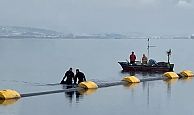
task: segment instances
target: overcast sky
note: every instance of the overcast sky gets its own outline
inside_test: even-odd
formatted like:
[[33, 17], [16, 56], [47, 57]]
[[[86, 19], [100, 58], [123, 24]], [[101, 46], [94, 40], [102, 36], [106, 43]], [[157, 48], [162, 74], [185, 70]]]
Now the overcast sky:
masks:
[[66, 33], [121, 33], [125, 34], [133, 32], [137, 32], [145, 34], [166, 35], [188, 35], [194, 33], [194, 1], [190, 0], [0, 0], [0, 25], [5, 26], [26, 26], [50, 29]]

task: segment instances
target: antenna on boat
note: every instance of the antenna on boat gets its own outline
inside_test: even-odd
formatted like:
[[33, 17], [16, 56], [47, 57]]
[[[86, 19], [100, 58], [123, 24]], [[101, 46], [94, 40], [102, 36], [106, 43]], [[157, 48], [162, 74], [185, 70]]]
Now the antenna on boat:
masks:
[[150, 41], [148, 37], [147, 42], [148, 40], [147, 51], [148, 56], [147, 57], [149, 61], [149, 53], [150, 55], [149, 51], [150, 47], [157, 47], [155, 46], [150, 46], [149, 40]]
[[147, 39], [148, 43], [147, 48], [148, 57], [147, 55], [149, 61], [149, 46], [150, 48], [149, 41], [149, 37], [148, 40]]

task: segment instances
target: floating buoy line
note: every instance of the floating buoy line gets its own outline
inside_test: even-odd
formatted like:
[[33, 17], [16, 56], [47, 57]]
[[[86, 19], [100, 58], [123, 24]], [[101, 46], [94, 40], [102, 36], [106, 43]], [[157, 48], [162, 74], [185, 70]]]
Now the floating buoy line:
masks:
[[14, 90], [9, 89], [1, 90], [0, 91], [0, 102], [3, 101], [7, 100], [11, 100], [15, 99], [16, 100], [23, 97], [28, 97], [42, 95], [58, 93], [64, 92], [68, 92], [77, 91], [84, 92], [91, 89], [96, 89], [106, 87], [114, 86], [118, 85], [133, 84], [137, 84], [141, 82], [151, 81], [160, 80], [164, 80], [175, 79], [184, 78], [193, 77], [194, 75], [192, 71], [189, 70], [185, 70], [181, 72], [177, 74], [178, 73], [172, 72], [168, 72], [164, 73], [161, 77], [151, 78], [146, 78], [140, 79], [135, 76], [128, 76], [124, 77], [121, 81], [118, 81], [106, 83], [98, 83], [98, 84], [92, 81], [81, 82], [77, 87], [74, 87], [66, 89], [54, 90], [50, 91], [46, 91], [31, 93], [21, 94]]

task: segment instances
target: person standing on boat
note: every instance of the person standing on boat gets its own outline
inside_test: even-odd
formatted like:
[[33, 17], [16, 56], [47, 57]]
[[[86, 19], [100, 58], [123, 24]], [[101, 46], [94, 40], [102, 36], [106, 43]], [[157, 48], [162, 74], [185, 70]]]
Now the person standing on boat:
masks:
[[[60, 84], [66, 84], [71, 85], [72, 83], [73, 77], [74, 79], [74, 74], [72, 70], [72, 68], [70, 68], [65, 74], [65, 75], [62, 80]], [[66, 79], [66, 80], [65, 81], [65, 79]]]
[[133, 51], [130, 55], [130, 63], [133, 64], [134, 64], [136, 59], [136, 56]]
[[76, 69], [76, 74], [74, 78], [74, 84], [77, 84], [77, 78], [78, 80], [78, 84], [81, 82], [86, 81], [86, 79], [84, 73], [79, 71], [79, 69]]
[[145, 65], [147, 64], [148, 59], [145, 55], [144, 53], [142, 59], [142, 64]]

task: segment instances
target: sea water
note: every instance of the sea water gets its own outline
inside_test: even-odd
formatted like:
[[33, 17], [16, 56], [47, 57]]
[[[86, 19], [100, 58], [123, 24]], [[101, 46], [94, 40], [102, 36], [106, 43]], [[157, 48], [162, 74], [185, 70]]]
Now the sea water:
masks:
[[[63, 89], [63, 86], [59, 85], [47, 85], [59, 83], [67, 70], [72, 67], [74, 72], [76, 68], [85, 73], [87, 80], [90, 80], [98, 82], [109, 82], [120, 81], [125, 76], [131, 73], [122, 73], [118, 61], [124, 61], [129, 58], [129, 54], [134, 51], [137, 57], [137, 60], [141, 60], [142, 54], [147, 54], [147, 39], [0, 39], [0, 89], [14, 89], [21, 93], [28, 93]], [[194, 84], [193, 79], [184, 79], [186, 80], [152, 81], [126, 86], [121, 85], [117, 86], [108, 87], [86, 92], [75, 92], [51, 94], [45, 95], [22, 98], [18, 100], [8, 101], [10, 102], [0, 101], [0, 114], [7, 115], [35, 115], [86, 114], [100, 115], [107, 114], [117, 115], [120, 114], [127, 114], [138, 115], [142, 114], [147, 115], [170, 115], [174, 114], [178, 115], [187, 114], [194, 114], [193, 106], [194, 106], [193, 100], [194, 94], [193, 88]], [[157, 47], [151, 47], [149, 58], [155, 59], [157, 61], [167, 61], [167, 56], [166, 52], [170, 49], [172, 50], [172, 54], [170, 58], [170, 62], [175, 64], [174, 71], [178, 73], [184, 70], [190, 70], [194, 71], [194, 51], [193, 40], [189, 39], [151, 39], [149, 44]], [[136, 73], [136, 76], [140, 78], [159, 77], [163, 74]]]

